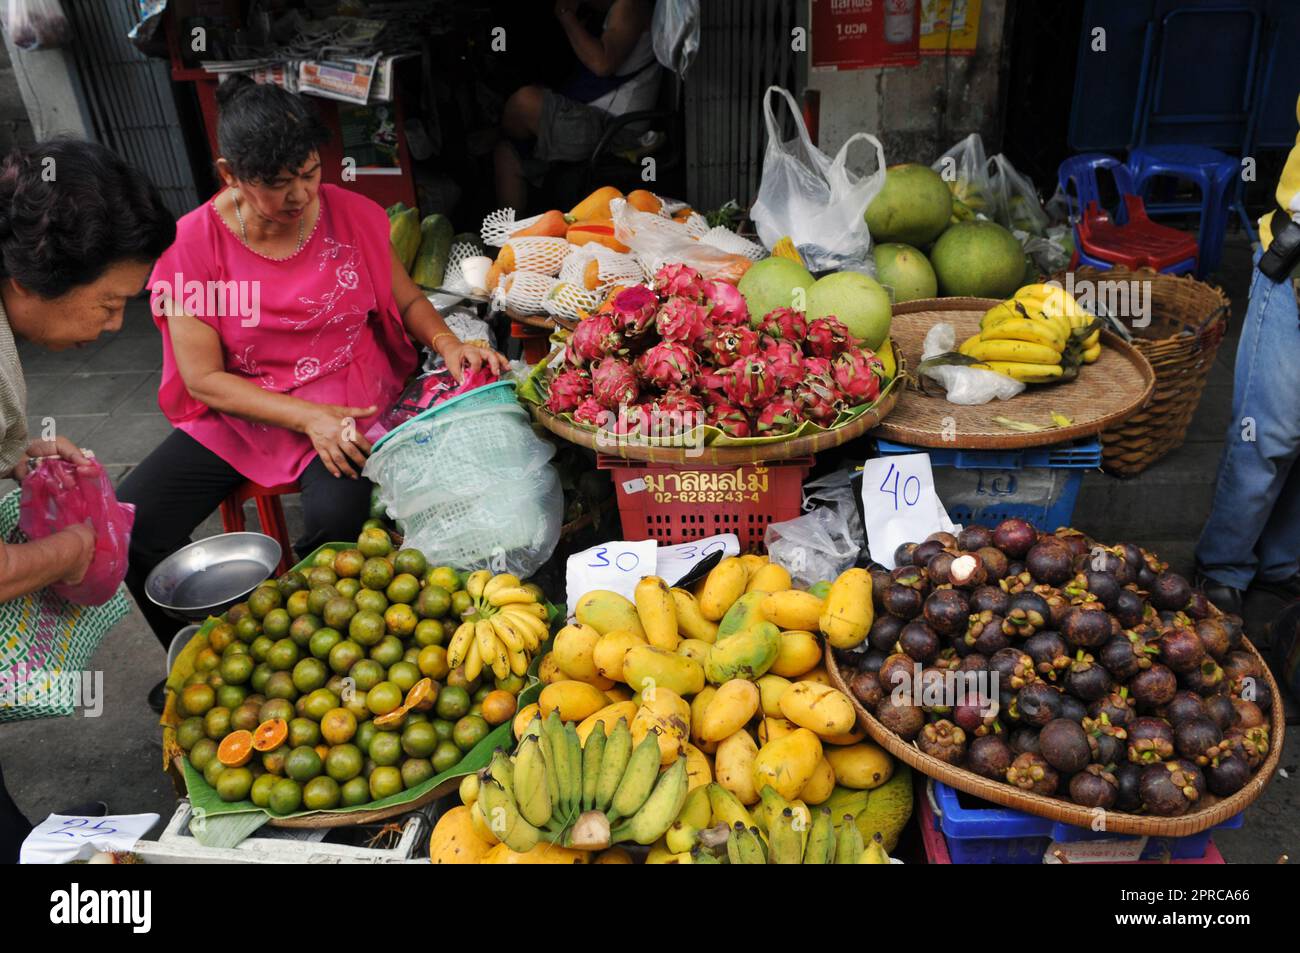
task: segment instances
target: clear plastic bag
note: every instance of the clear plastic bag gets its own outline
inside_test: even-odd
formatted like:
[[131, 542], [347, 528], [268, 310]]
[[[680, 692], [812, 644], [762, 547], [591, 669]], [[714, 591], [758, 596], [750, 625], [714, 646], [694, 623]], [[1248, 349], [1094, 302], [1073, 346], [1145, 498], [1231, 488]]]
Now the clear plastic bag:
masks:
[[972, 133], [952, 147], [933, 163], [932, 167], [947, 183], [955, 201], [954, 214], [958, 220], [971, 219], [980, 214], [992, 218], [995, 211], [994, 197], [988, 171], [988, 162], [981, 136], [977, 133]]
[[[977, 405], [986, 403], [996, 398], [1006, 400], [1015, 396], [1025, 389], [1025, 384], [1005, 375], [975, 367], [955, 365], [942, 365], [923, 368], [921, 374], [939, 383], [945, 389], [947, 402], [962, 405]], [[942, 322], [931, 327], [926, 336], [923, 347], [922, 361], [956, 350], [956, 331], [950, 323]]]
[[839, 507], [818, 507], [793, 520], [769, 524], [765, 531], [765, 543], [770, 559], [788, 570], [795, 584], [805, 588], [824, 580], [833, 580], [856, 561], [860, 545], [853, 540], [849, 524]]
[[5, 0], [3, 8], [3, 26], [13, 45], [24, 51], [56, 48], [67, 45], [71, 38], [71, 28], [59, 0]]
[[30, 540], [39, 540], [77, 523], [89, 525], [95, 532], [95, 553], [82, 581], [74, 585], [56, 583], [48, 587], [56, 594], [76, 605], [99, 606], [109, 601], [117, 591], [127, 572], [129, 546], [135, 511], [134, 505], [118, 503], [111, 481], [101, 465], [92, 458], [87, 466], [78, 467], [61, 458], [44, 458], [37, 461], [22, 484], [19, 528]]
[[1035, 236], [1043, 236], [1050, 222], [1032, 181], [1017, 171], [1012, 163], [1001, 152], [989, 160], [991, 170], [989, 178], [994, 204], [994, 219], [1014, 232], [1020, 232]]
[[[812, 143], [794, 98], [785, 90], [772, 85], [764, 97], [767, 143], [760, 188], [750, 213], [763, 243], [770, 250], [781, 237], [790, 236], [808, 268], [813, 271], [837, 270], [848, 263], [865, 261], [870, 250], [870, 235], [864, 217], [865, 209], [884, 186], [886, 157], [879, 139], [864, 132], [849, 137], [832, 160]], [[848, 154], [856, 142], [865, 141], [875, 148], [875, 169], [862, 177], [848, 168]], [[784, 98], [794, 116], [797, 137], [787, 142], [781, 140], [781, 128], [774, 115], [772, 103], [774, 93]]]
[[692, 236], [687, 226], [656, 214], [639, 211], [622, 199], [614, 199], [610, 204], [612, 221], [617, 239], [628, 247], [636, 256], [646, 274], [652, 274], [665, 264], [681, 262], [688, 265], [708, 279], [736, 283], [752, 263], [749, 257], [724, 250]]
[[684, 79], [699, 48], [700, 36], [700, 9], [699, 0], [659, 0], [654, 9], [651, 28], [653, 47], [657, 59], [666, 68], [672, 70]]

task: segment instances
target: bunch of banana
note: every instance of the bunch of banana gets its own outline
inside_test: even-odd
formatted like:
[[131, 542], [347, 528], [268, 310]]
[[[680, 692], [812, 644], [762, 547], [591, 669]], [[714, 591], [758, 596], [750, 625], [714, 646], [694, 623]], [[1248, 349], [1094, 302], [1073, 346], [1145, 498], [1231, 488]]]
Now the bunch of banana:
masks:
[[1033, 284], [1020, 289], [1013, 298], [1001, 302], [987, 311], [981, 321], [981, 331], [960, 344], [959, 352], [979, 362], [975, 366], [995, 371], [1026, 383], [1051, 383], [1074, 379], [1081, 364], [1094, 362], [1100, 354], [1100, 330], [1095, 318], [1082, 309], [1073, 298], [1061, 288], [1046, 284]]
[[1041, 313], [1065, 327], [1070, 336], [1070, 342], [1078, 347], [1081, 363], [1094, 363], [1101, 354], [1100, 322], [1079, 304], [1076, 299], [1063, 288], [1054, 284], [1038, 283], [1023, 287], [1017, 291], [1012, 300], [1021, 304], [1031, 315]]
[[470, 574], [464, 586], [474, 602], [474, 607], [466, 613], [448, 645], [448, 663], [453, 669], [463, 665], [467, 679], [474, 680], [484, 668], [489, 668], [497, 678], [526, 675], [533, 658], [550, 636], [548, 622], [549, 616], [541, 589], [533, 584], [523, 585], [516, 576], [507, 573], [497, 574], [481, 570]]
[[526, 852], [543, 840], [589, 851], [628, 841], [649, 845], [664, 835], [683, 806], [688, 784], [686, 759], [679, 759], [660, 774], [660, 751], [656, 733], [651, 732], [635, 747], [627, 720], [621, 718], [608, 735], [601, 721], [581, 745], [574, 723], [564, 723], [556, 711], [546, 719], [534, 719], [522, 737], [513, 760], [498, 749], [490, 766], [480, 774], [477, 795], [490, 830], [513, 851]]
[[810, 829], [798, 822], [798, 816], [791, 808], [785, 808], [779, 818], [775, 829], [770, 829], [765, 841], [759, 828], [736, 821], [727, 833], [724, 851], [699, 843], [689, 852], [693, 864], [725, 863], [731, 865], [788, 864], [844, 865], [849, 864], [887, 864], [891, 862], [878, 834], [870, 843], [864, 845], [861, 833], [853, 822], [842, 824], [837, 836], [828, 809], [820, 809]]

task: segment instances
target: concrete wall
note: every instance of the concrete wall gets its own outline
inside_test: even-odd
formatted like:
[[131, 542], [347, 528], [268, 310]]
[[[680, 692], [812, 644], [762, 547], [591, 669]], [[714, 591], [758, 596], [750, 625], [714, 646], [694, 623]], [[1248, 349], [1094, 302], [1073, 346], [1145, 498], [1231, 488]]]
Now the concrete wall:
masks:
[[7, 47], [0, 46], [0, 154], [8, 153], [15, 146], [30, 143], [34, 138], [31, 125], [26, 108], [19, 90], [17, 77], [10, 60]]
[[807, 71], [807, 87], [821, 92], [820, 146], [831, 155], [855, 132], [867, 131], [881, 139], [888, 163], [915, 161], [929, 164], [958, 140], [975, 131], [982, 133], [988, 153], [998, 152], [1001, 129], [999, 113], [1002, 100], [1001, 59], [1008, 7], [1014, 0], [983, 0], [976, 53], [972, 56], [922, 57], [918, 67], [831, 72]]
[[15, 85], [29, 123], [28, 138], [44, 139], [59, 135], [95, 139], [93, 126], [78, 88], [76, 66], [70, 53], [61, 49], [26, 52], [15, 48], [6, 35], [5, 42], [7, 61], [13, 72], [12, 86], [0, 75], [0, 100], [10, 107]]

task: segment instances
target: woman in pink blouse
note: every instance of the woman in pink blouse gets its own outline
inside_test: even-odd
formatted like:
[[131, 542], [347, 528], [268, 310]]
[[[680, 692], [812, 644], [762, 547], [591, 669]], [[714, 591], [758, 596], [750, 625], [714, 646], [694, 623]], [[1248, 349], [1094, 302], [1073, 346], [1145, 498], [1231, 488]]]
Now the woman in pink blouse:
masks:
[[367, 514], [370, 484], [359, 476], [371, 445], [366, 433], [394, 401], [417, 362], [416, 343], [438, 351], [456, 376], [485, 364], [505, 370], [501, 354], [460, 343], [390, 250], [388, 217], [378, 204], [341, 188], [322, 184], [318, 149], [328, 134], [303, 100], [281, 89], [235, 76], [221, 85], [217, 168], [228, 188], [178, 221], [176, 243], [159, 259], [149, 282], [165, 352], [159, 404], [177, 429], [124, 480], [118, 496], [137, 506], [128, 584], [159, 639], [167, 645], [177, 627], [144, 597], [143, 582], [154, 565], [186, 543], [193, 530], [244, 480], [270, 485], [299, 481], [307, 533], [294, 544], [300, 555], [329, 540], [355, 538]]

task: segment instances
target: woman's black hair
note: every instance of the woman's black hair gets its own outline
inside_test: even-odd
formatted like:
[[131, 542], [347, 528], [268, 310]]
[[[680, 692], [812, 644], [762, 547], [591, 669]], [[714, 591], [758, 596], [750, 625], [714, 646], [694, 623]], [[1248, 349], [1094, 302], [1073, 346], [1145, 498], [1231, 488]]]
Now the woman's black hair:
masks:
[[330, 137], [330, 132], [304, 98], [273, 84], [259, 84], [245, 75], [233, 74], [218, 87], [218, 143], [220, 154], [230, 165], [234, 176], [245, 181], [262, 182], [273, 180], [286, 170], [297, 171]]
[[17, 148], [0, 163], [0, 272], [45, 298], [57, 298], [73, 288], [96, 281], [110, 266], [123, 261], [153, 262], [175, 241], [175, 220], [152, 183], [108, 148], [96, 142], [58, 139]]

